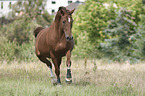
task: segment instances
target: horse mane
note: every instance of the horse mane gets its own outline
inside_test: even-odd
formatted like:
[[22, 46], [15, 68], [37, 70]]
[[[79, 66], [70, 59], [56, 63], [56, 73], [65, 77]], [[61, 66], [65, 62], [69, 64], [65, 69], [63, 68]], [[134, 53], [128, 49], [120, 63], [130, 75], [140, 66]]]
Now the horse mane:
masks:
[[[60, 18], [61, 20], [61, 15], [64, 14], [69, 13], [69, 9], [68, 11], [65, 7], [61, 6], [62, 7], [59, 7], [58, 11], [55, 17], [55, 21], [58, 22], [59, 22]], [[34, 34], [35, 38], [36, 38], [39, 32], [45, 28], [41, 27], [38, 27], [34, 30]], [[62, 12], [63, 12], [63, 13], [62, 14]], [[57, 20], [59, 21], [56, 21]]]
[[69, 13], [69, 9], [68, 11], [65, 7], [61, 6], [61, 8], [60, 6], [55, 17], [55, 20], [58, 19], [60, 20], [61, 16], [65, 14]]

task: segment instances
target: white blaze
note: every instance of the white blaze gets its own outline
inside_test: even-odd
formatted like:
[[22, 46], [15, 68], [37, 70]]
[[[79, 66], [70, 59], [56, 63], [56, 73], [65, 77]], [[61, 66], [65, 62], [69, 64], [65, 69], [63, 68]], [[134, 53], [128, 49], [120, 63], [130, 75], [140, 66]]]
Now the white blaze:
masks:
[[68, 21], [69, 23], [71, 19], [68, 17]]

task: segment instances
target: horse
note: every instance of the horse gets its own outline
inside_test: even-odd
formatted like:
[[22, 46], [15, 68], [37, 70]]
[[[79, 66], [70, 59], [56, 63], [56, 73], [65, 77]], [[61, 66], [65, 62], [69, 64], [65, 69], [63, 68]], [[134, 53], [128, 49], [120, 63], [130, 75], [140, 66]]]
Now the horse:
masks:
[[[46, 64], [47, 66], [50, 70], [51, 79], [53, 84], [56, 85], [61, 85], [60, 74], [60, 67], [63, 55], [64, 56], [66, 56], [67, 60], [66, 58], [67, 73], [65, 81], [68, 83], [70, 83], [72, 82], [71, 69], [71, 53], [74, 47], [74, 40], [72, 34], [72, 30], [71, 32], [73, 20], [72, 15], [75, 9], [71, 10], [71, 11], [62, 6], [63, 7], [59, 7], [59, 8], [56, 15], [54, 20], [52, 24], [48, 28], [38, 27], [34, 30], [35, 40], [35, 53], [39, 60]], [[51, 59], [55, 68], [55, 73], [57, 78], [55, 78], [55, 76], [53, 73], [52, 68], [52, 64], [49, 59], [49, 58]]]

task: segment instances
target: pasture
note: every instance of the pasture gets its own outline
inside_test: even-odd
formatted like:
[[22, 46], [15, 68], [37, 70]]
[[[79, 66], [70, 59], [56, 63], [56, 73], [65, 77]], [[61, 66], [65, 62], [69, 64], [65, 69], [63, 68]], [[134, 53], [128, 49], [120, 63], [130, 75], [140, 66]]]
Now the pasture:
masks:
[[[85, 59], [79, 60], [72, 59], [72, 75], [73, 83], [69, 85], [65, 83], [66, 71], [66, 66], [64, 58], [61, 67], [61, 75], [60, 73], [62, 83], [62, 87], [56, 86], [51, 85], [50, 72], [45, 64], [42, 64], [40, 61], [36, 62], [18, 62], [14, 61], [9, 64], [6, 62], [0, 62], [0, 96], [145, 96], [145, 65], [144, 63], [131, 65], [127, 63], [128, 62], [122, 64], [118, 63], [112, 63], [108, 64], [108, 63], [102, 60], [87, 60], [87, 62], [85, 65]], [[54, 68], [53, 66], [53, 70], [54, 72]]]

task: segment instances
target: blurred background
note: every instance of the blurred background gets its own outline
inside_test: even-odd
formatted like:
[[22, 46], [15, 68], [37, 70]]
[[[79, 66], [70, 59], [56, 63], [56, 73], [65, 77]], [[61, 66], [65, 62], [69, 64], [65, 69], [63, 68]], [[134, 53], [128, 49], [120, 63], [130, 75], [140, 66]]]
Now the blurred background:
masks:
[[117, 61], [118, 62], [123, 62], [127, 61], [132, 64], [144, 61], [145, 55], [145, 14], [144, 16], [145, 10], [145, 0], [0, 0], [0, 61], [4, 61], [9, 62], [14, 60], [19, 61], [25, 61], [29, 62], [34, 61], [39, 59], [35, 56], [34, 45], [35, 39], [33, 35], [33, 32], [35, 28], [40, 26], [45, 28], [50, 26], [57, 11], [60, 6], [63, 6], [70, 10], [77, 8], [73, 15], [74, 21], [72, 30], [75, 42], [75, 47], [72, 53], [72, 58], [83, 58], [88, 59], [92, 58], [103, 59], [107, 60], [111, 62]]

